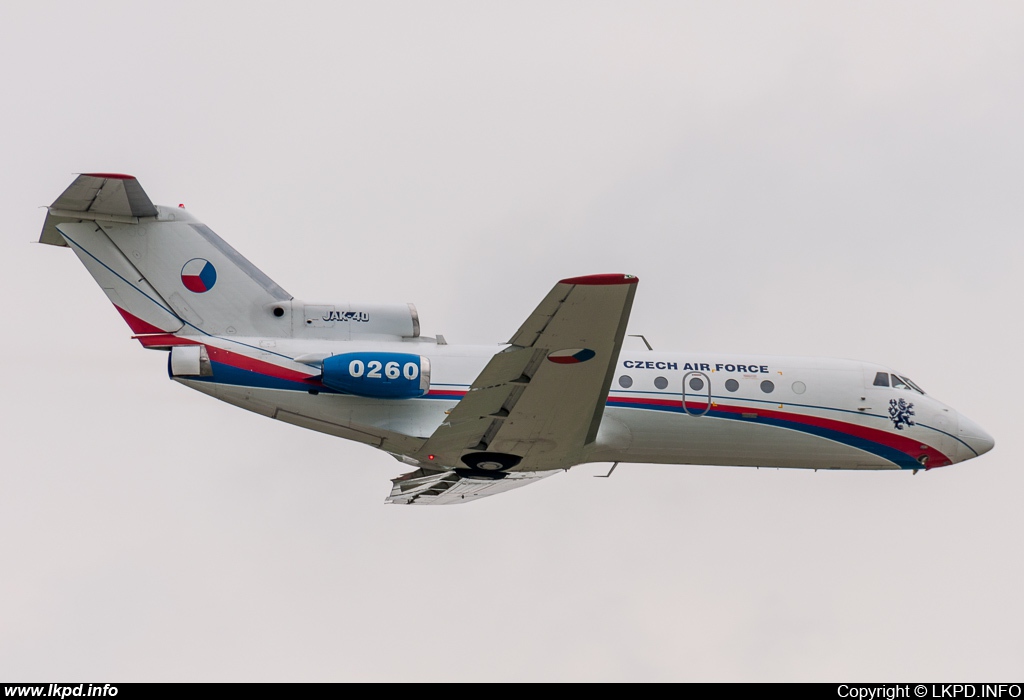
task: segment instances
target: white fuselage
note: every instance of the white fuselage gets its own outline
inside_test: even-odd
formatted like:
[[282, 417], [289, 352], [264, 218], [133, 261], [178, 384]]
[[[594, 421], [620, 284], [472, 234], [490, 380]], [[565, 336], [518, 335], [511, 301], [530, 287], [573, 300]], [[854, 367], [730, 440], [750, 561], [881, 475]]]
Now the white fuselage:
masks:
[[[585, 450], [583, 462], [605, 461], [837, 469], [933, 468], [970, 459], [992, 448], [992, 438], [950, 407], [903, 384], [886, 367], [858, 361], [816, 358], [623, 351], [616, 365], [597, 440]], [[393, 341], [214, 338], [202, 338], [211, 355], [212, 375], [204, 378], [175, 377], [189, 386], [243, 408], [323, 432], [364, 442], [400, 456], [415, 450], [404, 438], [429, 438], [500, 347], [440, 345], [428, 338]], [[428, 358], [432, 371], [429, 392], [422, 398], [396, 400], [359, 397], [308, 386], [317, 371], [293, 359], [312, 353], [327, 354], [359, 351], [416, 353]], [[875, 385], [881, 373], [899, 387]]]

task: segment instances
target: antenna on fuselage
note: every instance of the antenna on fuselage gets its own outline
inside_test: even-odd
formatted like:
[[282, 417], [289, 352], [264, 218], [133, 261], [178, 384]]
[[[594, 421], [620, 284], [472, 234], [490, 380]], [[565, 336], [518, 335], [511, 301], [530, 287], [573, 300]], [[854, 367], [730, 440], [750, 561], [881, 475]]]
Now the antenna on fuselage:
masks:
[[620, 462], [616, 461], [611, 468], [607, 475], [594, 475], [594, 478], [609, 478], [619, 463]]
[[649, 351], [653, 351], [653, 347], [651, 345], [647, 340], [644, 335], [640, 334], [630, 334], [629, 337], [637, 337], [641, 339], [644, 343]]

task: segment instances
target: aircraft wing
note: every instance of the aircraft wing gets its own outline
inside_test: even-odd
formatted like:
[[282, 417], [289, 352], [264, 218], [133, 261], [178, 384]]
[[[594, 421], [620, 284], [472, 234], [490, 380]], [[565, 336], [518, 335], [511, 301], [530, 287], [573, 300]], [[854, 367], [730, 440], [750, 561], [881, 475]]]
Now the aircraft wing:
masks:
[[438, 469], [502, 472], [510, 479], [518, 473], [564, 469], [581, 462], [583, 448], [596, 438], [625, 331], [638, 279], [629, 275], [609, 274], [560, 280], [513, 336], [508, 347], [494, 356], [473, 383], [467, 393], [414, 457], [423, 465], [437, 465]]
[[413, 472], [402, 475], [392, 480], [393, 489], [386, 503], [425, 505], [446, 505], [463, 503], [510, 490], [529, 484], [556, 473], [558, 471], [538, 472], [513, 472], [496, 479], [470, 476], [462, 476], [453, 470], [441, 471], [419, 469]]

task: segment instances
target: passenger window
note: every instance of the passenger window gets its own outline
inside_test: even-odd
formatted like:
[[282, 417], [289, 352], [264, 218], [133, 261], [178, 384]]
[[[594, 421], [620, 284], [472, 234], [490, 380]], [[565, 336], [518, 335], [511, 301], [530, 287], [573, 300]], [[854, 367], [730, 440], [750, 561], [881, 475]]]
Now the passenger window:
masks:
[[728, 379], [725, 383], [725, 387], [728, 391], [732, 392], [736, 392], [739, 388], [739, 384], [737, 380], [733, 379]]
[[889, 387], [889, 377], [888, 373], [884, 372], [877, 372], [873, 384], [874, 386], [885, 387]]
[[664, 377], [660, 376], [654, 379], [654, 384], [656, 388], [661, 390], [665, 389], [668, 385], [668, 380]]
[[775, 386], [773, 382], [769, 380], [763, 380], [760, 385], [761, 390], [765, 393], [770, 393], [774, 391]]
[[704, 381], [698, 377], [694, 377], [690, 379], [689, 384], [690, 388], [694, 391], [701, 391], [704, 387]]
[[619, 378], [618, 382], [621, 387], [627, 389], [631, 387], [633, 383], [632, 378], [628, 375], [623, 375]]

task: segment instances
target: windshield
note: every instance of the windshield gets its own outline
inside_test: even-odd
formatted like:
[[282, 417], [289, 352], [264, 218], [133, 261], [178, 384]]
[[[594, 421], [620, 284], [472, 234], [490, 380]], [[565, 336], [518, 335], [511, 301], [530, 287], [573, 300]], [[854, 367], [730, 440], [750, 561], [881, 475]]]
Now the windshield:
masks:
[[925, 392], [911, 380], [907, 378], [892, 374], [892, 387], [915, 391], [923, 395]]
[[915, 391], [923, 395], [926, 394], [920, 387], [907, 377], [898, 375], [894, 373], [882, 372], [877, 372], [872, 383], [877, 387], [888, 387], [910, 391]]

